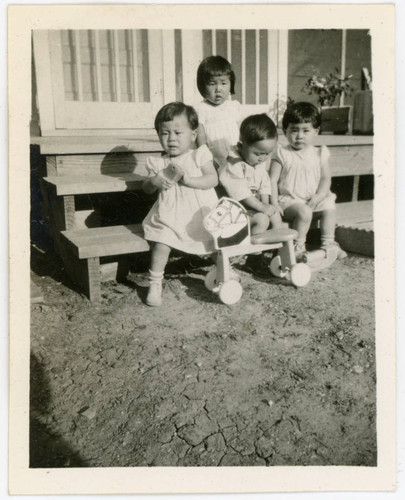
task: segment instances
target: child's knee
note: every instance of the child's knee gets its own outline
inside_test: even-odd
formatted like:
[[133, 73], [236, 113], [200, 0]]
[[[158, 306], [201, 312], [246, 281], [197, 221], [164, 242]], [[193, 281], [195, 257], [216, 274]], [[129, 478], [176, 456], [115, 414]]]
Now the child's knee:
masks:
[[304, 204], [300, 204], [298, 210], [297, 216], [304, 222], [309, 222], [312, 220], [313, 212], [311, 208], [308, 205]]
[[282, 220], [281, 216], [279, 213], [275, 213], [270, 219], [270, 223], [272, 228], [277, 228], [281, 227], [283, 223]]
[[252, 217], [251, 221], [252, 231], [255, 233], [263, 232], [268, 228], [270, 220], [269, 217], [265, 214], [261, 213], [257, 213]]

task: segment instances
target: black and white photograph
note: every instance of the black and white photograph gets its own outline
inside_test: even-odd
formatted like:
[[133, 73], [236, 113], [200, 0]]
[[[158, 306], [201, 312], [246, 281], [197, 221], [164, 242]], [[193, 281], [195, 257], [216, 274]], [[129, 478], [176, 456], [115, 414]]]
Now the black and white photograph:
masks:
[[[272, 491], [272, 485], [294, 492], [311, 475], [330, 473], [334, 479], [313, 489], [346, 489], [346, 481], [362, 481], [363, 488], [389, 490], [393, 480], [394, 426], [389, 424], [394, 403], [393, 360], [395, 335], [393, 248], [394, 193], [393, 116], [393, 8], [387, 5], [319, 6], [231, 6], [128, 5], [117, 6], [61, 6], [29, 8], [13, 6], [9, 11], [9, 43], [21, 43], [11, 55], [9, 82], [11, 106], [10, 151], [24, 156], [24, 203], [10, 195], [10, 208], [20, 209], [27, 228], [25, 240], [14, 227], [10, 251], [14, 257], [14, 289], [28, 292], [22, 301], [12, 300], [10, 329], [19, 332], [11, 345], [12, 412], [19, 388], [26, 400], [25, 411], [14, 421], [10, 437], [25, 425], [26, 447], [14, 447], [11, 437], [11, 460], [25, 458], [24, 473], [34, 483], [17, 481], [21, 464], [10, 469], [14, 493], [128, 493], [203, 492], [260, 491]], [[108, 483], [106, 478], [113, 467], [125, 475], [124, 487]], [[95, 473], [85, 487], [67, 479], [84, 476], [87, 469]], [[294, 486], [276, 478], [286, 473], [299, 475]], [[188, 476], [199, 478], [189, 489], [176, 479]], [[143, 475], [137, 486], [130, 486], [130, 473]], [[17, 380], [17, 366], [25, 366], [26, 378]], [[243, 481], [245, 474], [257, 477], [257, 481]], [[9, 180], [21, 191], [14, 173]]]

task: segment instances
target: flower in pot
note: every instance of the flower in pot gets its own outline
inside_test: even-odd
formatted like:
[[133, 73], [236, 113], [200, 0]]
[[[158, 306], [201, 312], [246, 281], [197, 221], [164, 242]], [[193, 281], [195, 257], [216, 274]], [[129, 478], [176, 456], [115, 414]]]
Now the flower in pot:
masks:
[[350, 84], [351, 75], [345, 76], [340, 75], [336, 68], [335, 72], [331, 72], [324, 76], [314, 75], [309, 78], [302, 89], [302, 92], [312, 95], [317, 95], [319, 105], [321, 108], [321, 133], [327, 133], [344, 134], [348, 132], [351, 113], [351, 106], [340, 106], [339, 100], [337, 106], [335, 106], [336, 100], [342, 96], [350, 95], [354, 89]]

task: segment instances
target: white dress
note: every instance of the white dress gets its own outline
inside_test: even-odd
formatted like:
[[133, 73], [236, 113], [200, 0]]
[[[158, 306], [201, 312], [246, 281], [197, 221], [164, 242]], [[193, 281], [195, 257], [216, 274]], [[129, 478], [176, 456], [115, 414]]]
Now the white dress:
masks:
[[240, 102], [227, 99], [222, 105], [215, 106], [204, 100], [196, 108], [198, 115], [199, 123], [203, 125], [207, 140], [207, 144], [212, 153], [216, 156], [226, 157], [231, 146], [236, 145], [239, 139], [239, 128], [241, 120]]
[[[218, 199], [214, 188], [206, 189], [198, 189], [189, 187], [178, 182], [167, 190], [159, 192], [157, 200], [143, 222], [145, 240], [163, 243], [171, 247], [187, 253], [198, 254], [210, 253], [214, 251], [213, 238], [205, 229], [203, 225], [203, 219], [217, 203]], [[172, 159], [167, 155], [160, 157], [149, 157], [147, 161], [147, 168], [151, 177], [168, 166], [170, 162], [174, 162], [182, 168], [189, 176], [194, 177], [202, 176], [201, 167], [212, 161], [212, 155], [206, 145], [194, 150], [190, 150], [183, 154]]]
[[267, 172], [268, 161], [265, 161], [253, 167], [244, 161], [240, 156], [236, 147], [232, 147], [227, 162], [226, 166], [221, 168], [219, 174], [220, 183], [224, 186], [229, 196], [237, 201], [240, 201], [250, 196], [271, 195], [271, 185], [269, 176]]
[[[326, 146], [318, 147], [310, 146], [300, 151], [293, 149], [290, 145], [284, 146], [278, 145], [276, 152], [273, 155], [273, 160], [279, 162], [281, 166], [280, 178], [278, 182], [279, 200], [279, 204], [283, 210], [295, 203], [306, 203], [316, 192], [319, 186], [321, 175], [321, 165], [329, 160], [329, 152]], [[321, 211], [335, 208], [335, 203], [336, 195], [330, 191], [326, 197], [318, 203], [313, 211]]]

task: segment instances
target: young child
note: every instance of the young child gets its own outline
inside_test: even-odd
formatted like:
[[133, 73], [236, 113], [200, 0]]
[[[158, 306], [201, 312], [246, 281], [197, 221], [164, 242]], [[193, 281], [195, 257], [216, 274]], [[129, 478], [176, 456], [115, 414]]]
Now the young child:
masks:
[[203, 228], [203, 219], [216, 204], [218, 200], [214, 188], [219, 181], [213, 163], [213, 158], [207, 146], [202, 146], [197, 149], [193, 149], [198, 127], [198, 118], [195, 109], [180, 102], [174, 102], [164, 106], [158, 113], [155, 120], [155, 127], [161, 144], [166, 154], [162, 157], [149, 157], [146, 164], [150, 175], [143, 183], [144, 191], [149, 194], [158, 191], [158, 198], [143, 222], [145, 239], [153, 243], [150, 268], [150, 284], [146, 303], [151, 306], [159, 306], [161, 302], [163, 273], [172, 248], [197, 255], [214, 252], [212, 236]]
[[270, 224], [273, 228], [280, 227], [282, 223], [280, 214], [268, 199], [271, 194], [271, 184], [267, 170], [269, 163], [270, 156], [277, 143], [277, 129], [272, 120], [265, 114], [257, 114], [245, 118], [240, 127], [239, 141], [236, 146], [231, 148], [230, 153], [226, 161], [221, 161], [219, 172], [220, 183], [224, 186], [230, 197], [242, 203], [248, 211], [251, 227], [251, 234], [258, 234], [267, 230]]
[[204, 59], [199, 66], [197, 73], [197, 88], [204, 99], [197, 107], [197, 111], [200, 125], [198, 130], [197, 145], [207, 144], [215, 159], [226, 159], [231, 146], [236, 145], [239, 137], [239, 128], [241, 120], [241, 114], [239, 101], [229, 99], [234, 94], [235, 76], [231, 64], [224, 58], [220, 56], [211, 56]]
[[[338, 244], [334, 242], [335, 222], [335, 203], [336, 195], [330, 191], [331, 179], [328, 161], [330, 155], [326, 146], [319, 148], [313, 146], [314, 141], [319, 132], [320, 124], [320, 115], [317, 108], [313, 104], [306, 102], [299, 102], [290, 106], [284, 114], [282, 122], [283, 131], [289, 143], [286, 147], [278, 146], [271, 163], [270, 174], [272, 186], [271, 202], [276, 208], [279, 213], [283, 214], [285, 220], [292, 223], [292, 227], [298, 231], [298, 236], [295, 242], [295, 250], [298, 258], [306, 251], [306, 236], [310, 226], [313, 215], [320, 219], [321, 229], [321, 245], [323, 249]], [[341, 249], [340, 257], [345, 256]]]

